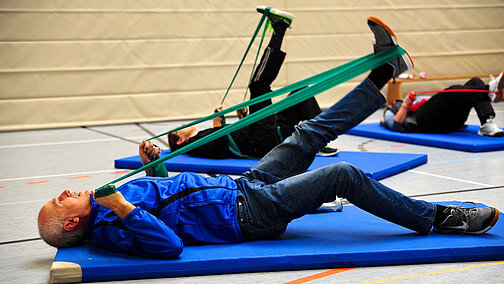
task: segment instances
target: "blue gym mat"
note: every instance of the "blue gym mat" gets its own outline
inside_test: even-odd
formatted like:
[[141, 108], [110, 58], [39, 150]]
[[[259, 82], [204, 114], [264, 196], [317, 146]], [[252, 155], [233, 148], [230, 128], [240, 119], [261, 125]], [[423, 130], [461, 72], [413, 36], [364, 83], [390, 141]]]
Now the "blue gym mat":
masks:
[[468, 125], [464, 130], [460, 131], [442, 134], [420, 133], [404, 133], [392, 131], [382, 126], [378, 123], [361, 124], [349, 130], [346, 134], [380, 139], [429, 146], [471, 152], [480, 152], [504, 150], [504, 137], [495, 137], [479, 136], [477, 133], [480, 127], [476, 125]]
[[[317, 156], [308, 170], [311, 170], [335, 163], [344, 161], [354, 165], [364, 171], [368, 176], [378, 180], [407, 170], [426, 163], [427, 161], [427, 155], [423, 154], [387, 153], [359, 152], [354, 152], [342, 151], [336, 156], [327, 157]], [[180, 155], [164, 162], [168, 171], [182, 172], [186, 171], [202, 173], [212, 173], [240, 175], [257, 163], [257, 160], [237, 159], [213, 159], [197, 158], [186, 155]], [[117, 159], [114, 162], [116, 168], [131, 169], [136, 169], [142, 166], [141, 159], [138, 155], [130, 157]], [[167, 155], [170, 150], [163, 150], [162, 156]]]
[[[353, 206], [345, 206], [342, 212], [311, 214], [295, 220], [289, 225], [285, 234], [274, 240], [248, 242], [236, 244], [192, 246], [185, 247], [179, 259], [167, 260], [153, 259], [112, 252], [87, 245], [72, 248], [58, 249], [51, 271], [51, 281], [65, 281], [83, 282], [149, 278], [249, 272], [312, 269], [329, 269], [341, 267], [352, 267], [465, 261], [504, 260], [504, 222], [500, 221], [487, 233], [479, 236], [431, 234], [427, 236], [421, 236], [409, 230], [378, 218]], [[440, 203], [459, 205], [458, 201]], [[481, 203], [477, 207], [485, 207]]]

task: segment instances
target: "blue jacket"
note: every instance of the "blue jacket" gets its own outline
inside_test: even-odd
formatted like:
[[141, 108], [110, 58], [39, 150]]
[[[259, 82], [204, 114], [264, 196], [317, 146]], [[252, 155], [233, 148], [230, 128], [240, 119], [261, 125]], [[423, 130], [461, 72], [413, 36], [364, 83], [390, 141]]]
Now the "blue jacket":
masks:
[[145, 256], [163, 258], [175, 258], [182, 252], [184, 245], [197, 244], [235, 243], [243, 241], [236, 214], [237, 183], [228, 176], [222, 175], [216, 178], [206, 177], [194, 173], [186, 172], [173, 177], [143, 177], [128, 182], [117, 188], [129, 202], [136, 206], [122, 221], [110, 210], [97, 204], [91, 196], [92, 207], [87, 230], [88, 235], [96, 246], [112, 250]]

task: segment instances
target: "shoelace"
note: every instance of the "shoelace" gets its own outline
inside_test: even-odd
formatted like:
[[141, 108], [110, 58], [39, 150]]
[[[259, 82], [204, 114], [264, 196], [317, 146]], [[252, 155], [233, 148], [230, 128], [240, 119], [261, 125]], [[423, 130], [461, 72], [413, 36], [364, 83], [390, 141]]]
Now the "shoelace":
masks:
[[[469, 228], [469, 220], [471, 217], [473, 218], [477, 217], [477, 212], [476, 208], [477, 206], [475, 202], [462, 202], [460, 205], [456, 206], [449, 206], [442, 212], [444, 213], [448, 213], [450, 209], [451, 210], [455, 210], [455, 212], [457, 212], [459, 216], [463, 216], [466, 218], [462, 221], [465, 221], [467, 225], [463, 234], [464, 236]], [[462, 206], [467, 203], [467, 204], [471, 204], [474, 206], [472, 207], [462, 207]]]

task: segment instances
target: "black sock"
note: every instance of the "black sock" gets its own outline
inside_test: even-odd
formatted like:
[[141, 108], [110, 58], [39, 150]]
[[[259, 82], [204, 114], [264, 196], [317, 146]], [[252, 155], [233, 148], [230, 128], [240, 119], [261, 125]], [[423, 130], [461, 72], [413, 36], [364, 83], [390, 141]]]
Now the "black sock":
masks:
[[273, 27], [274, 32], [273, 33], [270, 40], [269, 44], [267, 45], [271, 47], [271, 48], [280, 49], [282, 44], [283, 38], [285, 34], [287, 27], [283, 22], [277, 22]]
[[393, 76], [394, 68], [389, 64], [386, 64], [382, 65], [377, 68], [373, 69], [367, 78], [379, 89], [381, 90]]
[[443, 213], [446, 208], [447, 210], [447, 207], [446, 206], [438, 205], [436, 203], [436, 212], [434, 221], [434, 225], [438, 225], [443, 221], [445, 220], [449, 213]]

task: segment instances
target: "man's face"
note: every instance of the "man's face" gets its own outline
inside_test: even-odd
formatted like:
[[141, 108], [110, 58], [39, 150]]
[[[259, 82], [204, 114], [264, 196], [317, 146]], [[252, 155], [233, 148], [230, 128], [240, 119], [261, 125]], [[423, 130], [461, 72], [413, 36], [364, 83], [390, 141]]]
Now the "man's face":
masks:
[[39, 221], [44, 221], [41, 219], [46, 219], [46, 217], [55, 216], [55, 215], [60, 216], [64, 215], [69, 216], [73, 216], [84, 217], [88, 216], [91, 210], [90, 195], [94, 192], [90, 190], [79, 192], [70, 192], [69, 190], [65, 190], [58, 196], [53, 198], [46, 203], [42, 208], [39, 215]]

